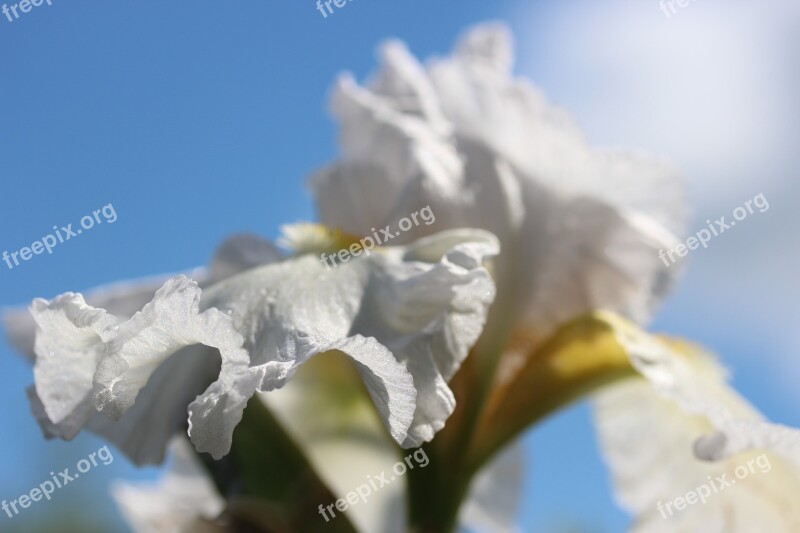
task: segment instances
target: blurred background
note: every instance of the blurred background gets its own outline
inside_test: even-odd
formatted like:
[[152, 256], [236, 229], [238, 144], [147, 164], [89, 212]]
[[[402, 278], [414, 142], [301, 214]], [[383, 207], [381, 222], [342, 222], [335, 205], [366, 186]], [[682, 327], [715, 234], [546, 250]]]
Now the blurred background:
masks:
[[[799, 426], [800, 329], [794, 323], [800, 309], [800, 290], [795, 279], [800, 263], [800, 224], [796, 215], [800, 197], [800, 4], [794, 0], [747, 1], [697, 0], [667, 16], [657, 0], [445, 2], [354, 0], [324, 19], [312, 1], [231, 3], [196, 1], [84, 4], [52, 0], [11, 22], [0, 14], [0, 250], [15, 251], [111, 202], [119, 217], [10, 270], [0, 262], [0, 306], [11, 307], [67, 291], [79, 291], [110, 282], [205, 265], [218, 242], [231, 232], [248, 231], [275, 238], [281, 224], [314, 217], [304, 178], [336, 155], [336, 131], [326, 111], [326, 95], [337, 73], [348, 69], [361, 79], [374, 68], [374, 47], [387, 37], [403, 38], [418, 57], [447, 54], [462, 29], [484, 20], [505, 20], [517, 35], [517, 72], [531, 78], [556, 103], [571, 111], [595, 145], [640, 147], [673, 158], [686, 174], [693, 210], [688, 236], [762, 192], [771, 209], [756, 214], [690, 255], [685, 277], [652, 328], [692, 338], [718, 352], [732, 372], [734, 385], [774, 421]], [[518, 518], [523, 531], [614, 532], [624, 530], [629, 520], [616, 506], [598, 453], [588, 406], [579, 404], [526, 434], [526, 490]], [[88, 434], [70, 443], [44, 441], [29, 410], [24, 390], [32, 381], [31, 367], [5, 344], [0, 344], [0, 499], [12, 500], [104, 445]], [[107, 490], [112, 480], [156, 478], [157, 469], [134, 469], [119, 453], [111, 465], [98, 468], [12, 519], [0, 513], [0, 531], [126, 531]]]

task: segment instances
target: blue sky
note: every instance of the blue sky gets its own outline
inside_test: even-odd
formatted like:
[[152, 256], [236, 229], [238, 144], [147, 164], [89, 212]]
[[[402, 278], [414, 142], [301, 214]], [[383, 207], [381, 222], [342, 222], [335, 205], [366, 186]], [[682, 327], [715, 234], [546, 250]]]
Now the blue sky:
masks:
[[[243, 230], [274, 238], [281, 224], [315, 217], [304, 178], [336, 155], [336, 131], [326, 112], [326, 94], [339, 71], [350, 70], [362, 79], [374, 67], [374, 47], [387, 37], [401, 37], [419, 57], [446, 53], [462, 29], [484, 19], [506, 20], [518, 34], [519, 69], [543, 87], [553, 100], [568, 107], [597, 142], [641, 145], [670, 155], [687, 168], [700, 220], [739, 205], [726, 196], [731, 190], [752, 196], [763, 188], [775, 198], [798, 198], [781, 175], [772, 180], [756, 170], [797, 167], [794, 158], [775, 165], [774, 143], [736, 167], [741, 175], [732, 175], [720, 154], [758, 151], [747, 139], [719, 137], [739, 114], [749, 118], [750, 91], [704, 122], [715, 124], [705, 141], [681, 142], [697, 115], [686, 99], [654, 102], [654, 85], [636, 82], [643, 77], [695, 76], [699, 87], [708, 77], [675, 56], [654, 71], [652, 61], [629, 52], [643, 45], [639, 32], [625, 30], [625, 13], [665, 33], [678, 54], [697, 33], [720, 37], [712, 0], [694, 5], [667, 22], [653, 1], [648, 12], [625, 1], [608, 2], [599, 14], [585, 2], [446, 2], [354, 0], [324, 19], [310, 0], [278, 3], [152, 2], [90, 4], [53, 0], [10, 22], [0, 15], [0, 252], [17, 250], [105, 205], [112, 203], [119, 217], [10, 270], [0, 263], [0, 307], [116, 281], [204, 265], [222, 237]], [[800, 426], [800, 416], [788, 407], [787, 367], [794, 384], [797, 367], [781, 365], [799, 344], [771, 314], [785, 316], [780, 282], [790, 283], [785, 270], [749, 277], [746, 270], [728, 278], [715, 274], [724, 258], [727, 272], [751, 240], [783, 240], [790, 228], [776, 224], [791, 212], [791, 204], [773, 202], [772, 222], [752, 221], [753, 233], [734, 236], [698, 258], [699, 267], [656, 322], [656, 327], [700, 339], [733, 362], [736, 385], [772, 417]], [[588, 408], [584, 404], [548, 421], [526, 437], [528, 485], [520, 516], [525, 531], [621, 531], [628, 518], [615, 508], [597, 451]], [[31, 369], [6, 346], [0, 344], [0, 420], [0, 499], [13, 499], [45, 480], [50, 470], [68, 467], [103, 444], [89, 435], [70, 443], [44, 442], [28, 409], [23, 390], [32, 382]], [[34, 531], [37, 516], [73, 503], [115, 520], [105, 487], [114, 477], [153, 477], [154, 470], [135, 471], [120, 457], [110, 466], [99, 469], [59, 493], [55, 503], [33, 508], [10, 521], [0, 514], [0, 530]], [[657, 122], [633, 111], [644, 100], [676, 122]], [[759, 264], [779, 261], [782, 249], [761, 244]], [[753, 91], [778, 90], [780, 80], [768, 78]], [[735, 298], [729, 296], [748, 278], [751, 292]], [[719, 59], [743, 59], [721, 44]], [[794, 84], [796, 72], [776, 66]], [[775, 135], [776, 123], [755, 124]], [[608, 23], [589, 26], [589, 13]], [[793, 130], [777, 138], [798, 140]], [[712, 109], [710, 97], [695, 105]], [[684, 113], [682, 124], [669, 109]], [[730, 175], [730, 185], [715, 178]]]

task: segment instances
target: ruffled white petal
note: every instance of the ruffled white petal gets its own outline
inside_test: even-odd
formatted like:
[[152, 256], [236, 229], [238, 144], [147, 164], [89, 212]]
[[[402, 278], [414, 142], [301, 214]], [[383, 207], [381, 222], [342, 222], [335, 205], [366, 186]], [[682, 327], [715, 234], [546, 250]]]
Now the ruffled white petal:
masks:
[[[355, 363], [387, 429], [398, 442], [410, 447], [430, 439], [453, 411], [454, 401], [446, 382], [452, 376], [479, 335], [495, 290], [483, 262], [498, 251], [496, 239], [488, 233], [464, 230], [425, 239], [413, 246], [385, 249], [330, 270], [316, 256], [306, 255], [247, 270], [207, 289], [205, 296], [196, 282], [182, 276], [168, 280], [142, 309], [127, 320], [88, 305], [80, 295], [66, 294], [51, 301], [37, 300], [31, 310], [37, 323], [35, 389], [31, 394], [32, 407], [47, 435], [70, 438], [85, 425], [119, 444], [123, 452], [140, 464], [162, 461], [167, 440], [184, 424], [189, 401], [189, 434], [197, 449], [219, 459], [229, 452], [234, 429], [254, 392], [278, 389], [310, 358], [325, 351], [346, 353]], [[215, 356], [222, 360], [215, 380]], [[96, 417], [95, 409], [115, 421]]]
[[[34, 368], [37, 395], [49, 420], [57, 427], [64, 421], [70, 426], [86, 424], [93, 411], [92, 406], [93, 378], [96, 367], [107, 352], [107, 347], [103, 339], [113, 333], [120, 320], [102, 310], [88, 306], [80, 294], [66, 293], [49, 302], [41, 299], [36, 299], [29, 309], [37, 325], [37, 333], [35, 343], [36, 360]], [[66, 435], [74, 436], [73, 430], [66, 430]]]
[[[197, 268], [185, 274], [196, 281], [202, 287], [248, 269], [280, 260], [282, 256], [279, 250], [270, 242], [253, 235], [241, 234], [228, 237], [215, 252], [208, 270]], [[85, 294], [86, 303], [96, 308], [103, 309], [115, 317], [130, 318], [152, 299], [156, 291], [169, 279], [175, 275], [159, 275], [133, 281], [119, 282], [94, 288]], [[9, 342], [21, 353], [31, 359], [35, 358], [34, 347], [36, 325], [27, 307], [7, 310], [3, 309], [0, 313]]]
[[[259, 388], [266, 391], [282, 387], [305, 361], [318, 354], [335, 350], [347, 354], [358, 364], [368, 388], [391, 435], [408, 448], [431, 438], [452, 412], [455, 402], [446, 382], [459, 366], [479, 335], [495, 290], [489, 274], [482, 266], [484, 260], [497, 252], [497, 242], [490, 234], [466, 231], [434, 236], [411, 247], [390, 248], [329, 270], [314, 256], [306, 256], [257, 269], [228, 280], [208, 290], [202, 305], [226, 310], [245, 339], [245, 347], [251, 355], [252, 365], [264, 374]], [[442, 256], [440, 243], [450, 246]]]
[[[80, 323], [82, 314], [106, 313], [112, 322], [123, 323], [153, 300], [156, 292], [170, 277], [159, 276], [131, 282], [117, 283], [97, 288], [89, 292], [84, 303], [82, 296], [69, 294], [52, 301], [60, 303], [51, 309], [13, 310], [3, 315], [8, 337], [18, 350], [31, 358], [35, 358], [34, 343], [37, 327], [34, 315], [39, 313], [50, 331], [57, 327], [64, 329], [66, 341], [41, 336], [40, 342], [49, 342], [52, 346], [42, 346], [41, 351], [55, 356], [42, 359], [36, 366], [37, 382], [42, 384], [44, 401], [33, 387], [28, 394], [32, 410], [47, 438], [72, 439], [83, 426], [114, 443], [136, 464], [158, 464], [163, 462], [167, 441], [186, 424], [186, 406], [212, 382], [219, 373], [220, 356], [217, 349], [198, 344], [184, 347], [158, 364], [157, 360], [145, 370], [146, 385], [138, 391], [135, 405], [113, 421], [95, 411], [92, 396], [94, 369], [101, 359], [99, 352], [106, 350], [105, 341], [97, 337], [98, 332]], [[201, 287], [251, 268], [280, 260], [281, 254], [272, 243], [251, 235], [235, 235], [223, 242], [212, 259], [209, 275], [201, 268], [191, 272]], [[68, 358], [76, 363], [63, 369], [62, 362]], [[229, 364], [225, 368], [238, 366]]]
[[[312, 186], [315, 190], [320, 217], [325, 224], [358, 235], [370, 235], [372, 226], [377, 228], [396, 223], [400, 218], [409, 215], [410, 211], [398, 212], [400, 203], [418, 200], [430, 200], [415, 206], [414, 211], [429, 204], [457, 202], [463, 194], [463, 163], [454, 146], [419, 117], [404, 115], [391, 104], [357, 85], [351, 77], [344, 76], [338, 81], [333, 98], [333, 111], [342, 124], [341, 145], [348, 158], [341, 164], [323, 171], [312, 178]], [[422, 224], [406, 235], [400, 235], [396, 242], [407, 242], [436, 230]], [[409, 185], [424, 189], [424, 198], [410, 198]], [[446, 218], [451, 210], [440, 210]], [[446, 228], [465, 226], [448, 224]]]
[[[113, 316], [129, 318], [151, 300], [156, 290], [172, 276], [161, 275], [130, 282], [116, 283], [99, 287], [87, 292], [85, 299], [86, 303], [93, 307], [105, 310]], [[4, 311], [2, 316], [6, 332], [10, 342], [18, 351], [32, 360], [35, 358], [34, 345], [36, 333], [36, 324], [28, 308], [26, 307]], [[193, 279], [204, 280], [206, 276], [202, 270], [197, 269], [190, 274]]]
[[115, 421], [97, 412], [89, 421], [87, 428], [115, 445], [137, 465], [157, 465], [163, 462], [168, 442], [174, 435], [187, 430], [187, 406], [217, 378], [220, 372], [220, 355], [217, 349], [196, 345], [183, 348], [171, 356], [153, 373], [148, 382], [136, 398], [136, 403]]
[[200, 313], [199, 306], [201, 291], [196, 282], [184, 277], [178, 277], [167, 282], [157, 291], [153, 300], [129, 320], [118, 325], [113, 333], [104, 336], [107, 353], [98, 364], [94, 376], [94, 400], [97, 410], [106, 414], [113, 419], [117, 419], [134, 404], [137, 396], [155, 370], [170, 356], [182, 348], [194, 345], [204, 345], [219, 350], [223, 361], [223, 367], [234, 362], [247, 365], [247, 355], [241, 348], [243, 339], [234, 328], [229, 317], [215, 308]]
[[109, 335], [107, 326], [120, 323], [137, 311], [133, 305], [143, 306], [156, 292], [155, 279], [132, 284], [121, 284], [95, 291], [89, 297], [90, 301], [103, 303], [109, 306], [108, 312], [86, 304], [81, 295], [67, 294], [48, 302], [36, 300], [28, 313], [13, 313], [16, 322], [36, 332], [37, 320], [42, 323], [37, 341], [42, 357], [36, 358], [34, 369], [35, 381], [42, 395], [37, 394], [37, 387], [31, 387], [28, 392], [31, 408], [46, 437], [71, 440], [84, 426], [115, 444], [136, 464], [158, 464], [163, 462], [167, 441], [186, 424], [186, 407], [218, 374], [219, 356], [215, 351], [202, 346], [192, 346], [180, 350], [156, 371], [137, 399], [137, 404], [115, 423], [95, 411], [93, 404], [93, 379], [96, 367], [107, 348], [101, 335]]
[[[84, 424], [117, 443], [130, 458], [140, 464], [161, 462], [167, 442], [185, 422], [187, 404], [213, 380], [214, 356], [210, 349], [221, 355], [223, 370], [220, 378], [212, 387], [226, 389], [246, 385], [229, 379], [230, 374], [249, 368], [249, 357], [241, 347], [243, 340], [233, 327], [230, 318], [216, 309], [199, 312], [200, 289], [195, 282], [182, 276], [168, 281], [156, 292], [152, 301], [127, 321], [87, 305], [80, 295], [67, 294], [50, 301], [36, 300], [30, 309], [37, 324], [35, 376], [36, 394], [31, 395], [32, 406], [47, 434], [71, 439]], [[120, 422], [114, 424], [93, 415], [95, 409]]]
[[198, 521], [215, 519], [224, 509], [224, 501], [217, 491], [213, 483], [195, 457], [189, 445], [181, 438], [176, 438], [171, 446], [172, 463], [163, 477], [157, 484], [153, 485], [118, 482], [112, 486], [112, 495], [131, 529], [136, 533], [171, 533], [204, 531]]

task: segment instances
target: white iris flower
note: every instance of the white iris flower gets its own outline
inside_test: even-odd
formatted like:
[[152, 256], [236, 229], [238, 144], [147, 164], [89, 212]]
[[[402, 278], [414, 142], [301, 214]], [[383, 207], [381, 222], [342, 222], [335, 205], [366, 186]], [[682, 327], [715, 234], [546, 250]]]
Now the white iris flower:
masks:
[[[675, 279], [678, 267], [666, 267], [658, 258], [659, 250], [674, 247], [683, 229], [686, 210], [682, 182], [668, 163], [637, 151], [593, 149], [567, 114], [550, 104], [529, 81], [514, 77], [511, 37], [503, 25], [487, 24], [468, 31], [449, 57], [420, 64], [400, 42], [390, 41], [380, 49], [381, 67], [363, 87], [346, 74], [337, 81], [331, 108], [341, 127], [342, 159], [312, 177], [322, 222], [357, 235], [393, 222], [418, 205], [430, 205], [437, 216], [436, 229], [467, 226], [487, 229], [499, 237], [502, 249], [495, 272], [499, 296], [488, 323], [512, 322], [493, 387], [495, 401], [478, 428], [489, 432], [504, 425], [485, 421], [491, 417], [512, 418], [524, 410], [524, 388], [553, 382], [572, 372], [562, 388], [615, 366], [631, 365], [651, 386], [627, 383], [599, 396], [598, 428], [625, 507], [641, 516], [636, 531], [676, 531], [674, 523], [651, 519], [658, 501], [677, 497], [705, 479], [704, 469], [720, 469], [706, 461], [730, 462], [751, 450], [769, 450], [791, 465], [780, 475], [765, 476], [756, 486], [770, 489], [748, 504], [747, 511], [762, 512], [775, 531], [795, 531], [799, 526], [797, 508], [781, 490], [800, 497], [797, 469], [800, 458], [800, 432], [768, 423], [727, 385], [720, 371], [707, 371], [717, 364], [682, 344], [668, 343], [648, 335], [633, 324], [646, 322]], [[696, 509], [682, 531], [752, 531], [753, 518], [743, 512], [724, 518], [725, 509], [743, 497], [733, 491], [719, 496], [713, 510]], [[563, 326], [565, 345], [585, 341], [585, 348], [600, 348], [585, 338], [587, 329], [608, 337], [606, 348], [624, 353], [624, 359], [584, 350], [579, 358], [554, 355], [550, 334]], [[674, 408], [661, 428], [655, 413], [655, 404]], [[431, 229], [422, 226], [401, 237], [413, 240]], [[549, 354], [555, 359], [548, 369], [532, 360]], [[571, 329], [567, 322], [589, 312], [588, 318]], [[682, 438], [666, 439], [673, 428]]]
[[[795, 501], [800, 494], [800, 432], [769, 423], [729, 387], [716, 361], [689, 344], [653, 336], [640, 329], [673, 283], [679, 268], [664, 266], [657, 253], [678, 243], [685, 217], [684, 189], [676, 171], [666, 162], [640, 152], [592, 148], [567, 114], [550, 104], [531, 83], [514, 76], [511, 38], [504, 26], [484, 25], [467, 32], [450, 57], [420, 64], [399, 41], [381, 47], [381, 69], [364, 86], [344, 74], [335, 87], [331, 108], [341, 127], [342, 158], [311, 178], [321, 220], [331, 233], [306, 225], [292, 226], [286, 233], [297, 254], [284, 258], [267, 242], [239, 236], [222, 246], [208, 271], [84, 296], [70, 293], [31, 304], [32, 319], [13, 314], [8, 320], [12, 342], [35, 355], [32, 405], [47, 435], [69, 439], [86, 427], [110, 439], [138, 464], [159, 463], [172, 436], [186, 428], [197, 451], [225, 457], [249, 399], [257, 393], [303, 446], [319, 474], [340, 494], [354, 487], [344, 482], [354, 463], [378, 464], [395, 450], [345, 392], [355, 390], [351, 380], [326, 367], [302, 366], [318, 354], [335, 352], [352, 360], [387, 434], [404, 449], [425, 445], [431, 465], [408, 472], [406, 499], [390, 488], [350, 513], [361, 530], [402, 531], [407, 523], [397, 508], [409, 505], [409, 526], [424, 530], [452, 530], [463, 500], [462, 523], [508, 532], [519, 483], [503, 483], [520, 471], [517, 451], [497, 457], [523, 430], [576, 398], [594, 393], [601, 442], [617, 486], [620, 502], [637, 517], [635, 531], [757, 531], [798, 531], [800, 519]], [[706, 504], [665, 519], [659, 506], [760, 452], [772, 458], [773, 474], [749, 481], [750, 492], [722, 491]], [[330, 268], [318, 256], [374, 233], [425, 207], [437, 215], [435, 224], [414, 225], [383, 247]], [[154, 516], [188, 523], [217, 509], [214, 494], [205, 494], [202, 505], [175, 519], [166, 509]], [[149, 522], [132, 510], [141, 494], [132, 489], [120, 498], [127, 513]], [[352, 450], [353, 461], [327, 460], [340, 457]]]

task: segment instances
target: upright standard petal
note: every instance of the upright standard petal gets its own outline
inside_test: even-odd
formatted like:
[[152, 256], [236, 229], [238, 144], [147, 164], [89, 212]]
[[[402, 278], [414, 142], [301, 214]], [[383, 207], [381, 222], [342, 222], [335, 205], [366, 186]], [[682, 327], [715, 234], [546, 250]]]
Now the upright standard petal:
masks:
[[[665, 161], [636, 151], [601, 150], [591, 147], [570, 116], [550, 103], [528, 81], [514, 77], [511, 33], [501, 24], [487, 24], [467, 32], [450, 57], [433, 61], [425, 68], [397, 41], [383, 47], [379, 72], [363, 88], [345, 75], [336, 86], [331, 107], [341, 126], [342, 159], [314, 176], [312, 181], [322, 222], [356, 235], [368, 235], [371, 228], [393, 223], [422, 205], [430, 205], [436, 214], [436, 227], [418, 226], [400, 237], [409, 241], [438, 230], [462, 227], [481, 227], [499, 236], [505, 254], [498, 259], [498, 283], [516, 298], [502, 312], [515, 317], [516, 327], [533, 327], [543, 335], [575, 316], [603, 307], [638, 321], [647, 320], [681, 269], [662, 263], [658, 251], [677, 245], [685, 216], [683, 186], [676, 170]], [[365, 194], [380, 189], [377, 201], [364, 201]]]
[[510, 31], [501, 24], [491, 23], [477, 26], [466, 32], [460, 40], [451, 56], [431, 61], [428, 72], [446, 117], [453, 123], [458, 136], [479, 141], [520, 169], [527, 178], [566, 195], [583, 195], [596, 198], [615, 207], [631, 208], [646, 214], [673, 233], [679, 233], [683, 228], [686, 206], [684, 189], [676, 169], [666, 161], [637, 151], [604, 150], [591, 147], [577, 124], [567, 112], [555, 106], [527, 79], [513, 76], [513, 41]]

